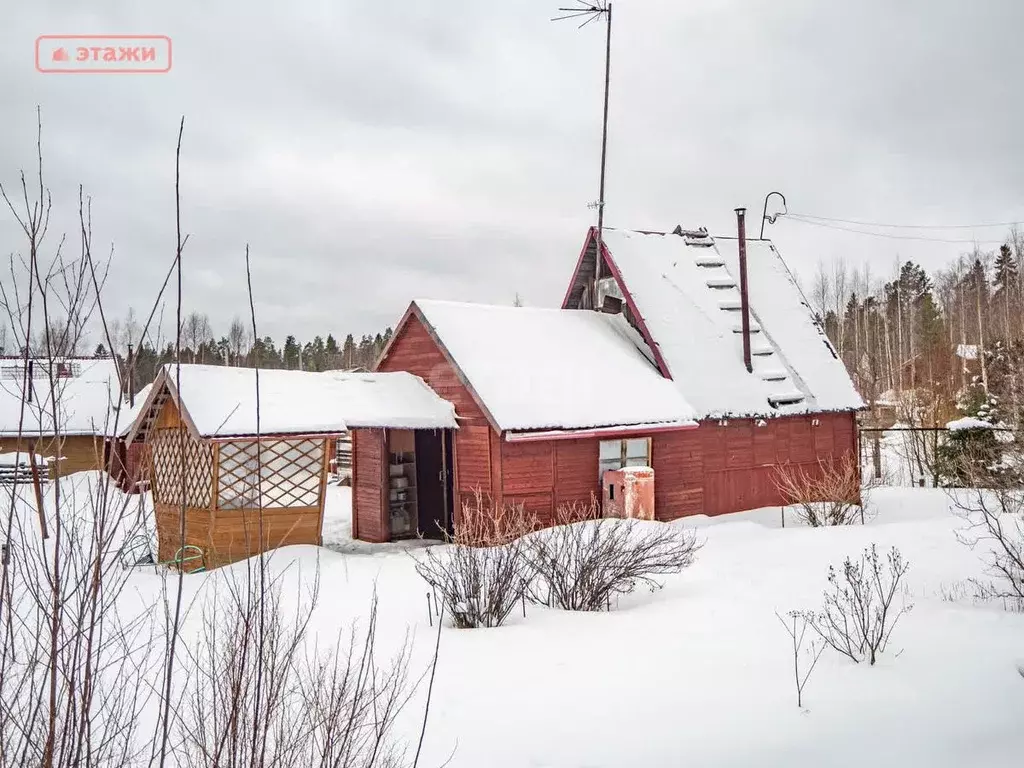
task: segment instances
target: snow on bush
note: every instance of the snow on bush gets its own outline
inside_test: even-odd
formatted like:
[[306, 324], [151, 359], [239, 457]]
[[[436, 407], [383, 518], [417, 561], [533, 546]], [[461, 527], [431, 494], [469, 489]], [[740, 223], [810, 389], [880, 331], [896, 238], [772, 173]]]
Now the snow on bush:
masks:
[[455, 534], [446, 538], [449, 547], [428, 547], [416, 559], [416, 571], [441, 598], [445, 611], [457, 628], [496, 627], [502, 625], [517, 603], [523, 602], [531, 576], [530, 567], [525, 555], [525, 535], [533, 529], [533, 523], [521, 504], [492, 505], [478, 491], [473, 502], [465, 504], [457, 521]]
[[656, 591], [662, 586], [654, 577], [678, 572], [691, 564], [701, 545], [693, 533], [674, 526], [628, 519], [600, 518], [597, 502], [593, 501], [588, 505], [577, 503], [560, 507], [556, 513], [556, 526], [530, 536], [525, 548], [526, 558], [534, 574], [530, 595], [532, 601], [570, 611], [602, 611], [610, 608], [612, 598], [632, 592], [640, 584]]

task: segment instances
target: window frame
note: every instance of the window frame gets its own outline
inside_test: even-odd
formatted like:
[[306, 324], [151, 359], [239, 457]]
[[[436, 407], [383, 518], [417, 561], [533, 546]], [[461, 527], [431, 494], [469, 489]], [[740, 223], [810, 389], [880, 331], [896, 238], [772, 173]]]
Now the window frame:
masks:
[[[652, 437], [630, 437], [605, 440], [599, 440], [598, 461], [599, 480], [603, 481], [605, 471], [622, 469], [631, 466], [652, 466]], [[645, 441], [645, 464], [627, 464], [630, 459], [627, 455], [629, 442]], [[619, 451], [618, 466], [613, 467], [604, 465], [615, 460], [602, 458], [602, 446], [614, 443], [619, 443]]]

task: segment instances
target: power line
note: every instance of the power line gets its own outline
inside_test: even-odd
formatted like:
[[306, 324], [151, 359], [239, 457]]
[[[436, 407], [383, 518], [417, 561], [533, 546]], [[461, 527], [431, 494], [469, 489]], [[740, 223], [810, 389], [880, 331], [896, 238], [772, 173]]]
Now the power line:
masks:
[[788, 216], [825, 222], [833, 222], [863, 226], [900, 229], [944, 230], [953, 229], [976, 229], [1017, 226], [1024, 225], [1024, 221], [1018, 221], [972, 224], [934, 225], [898, 224], [872, 222], [826, 217], [792, 211]]
[[790, 220], [800, 223], [845, 232], [887, 239], [953, 244], [992, 245], [1000, 245], [1005, 242], [1001, 240], [955, 239], [934, 238], [915, 235], [903, 235], [880, 232], [875, 232], [832, 224], [821, 221], [815, 221], [799, 215], [789, 214], [780, 218], [786, 220]]

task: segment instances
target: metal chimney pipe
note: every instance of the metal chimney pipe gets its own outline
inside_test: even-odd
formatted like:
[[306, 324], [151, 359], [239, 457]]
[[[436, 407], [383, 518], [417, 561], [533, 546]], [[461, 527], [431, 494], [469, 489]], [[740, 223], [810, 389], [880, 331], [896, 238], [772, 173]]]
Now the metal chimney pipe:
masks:
[[135, 403], [134, 368], [133, 344], [129, 343], [127, 357], [127, 391], [129, 407], [133, 408]]
[[752, 365], [750, 335], [749, 308], [749, 299], [746, 244], [745, 219], [745, 208], [735, 208], [737, 219], [739, 265], [740, 277], [741, 309], [741, 326], [743, 346], [743, 357], [745, 366], [748, 372], [752, 372]]

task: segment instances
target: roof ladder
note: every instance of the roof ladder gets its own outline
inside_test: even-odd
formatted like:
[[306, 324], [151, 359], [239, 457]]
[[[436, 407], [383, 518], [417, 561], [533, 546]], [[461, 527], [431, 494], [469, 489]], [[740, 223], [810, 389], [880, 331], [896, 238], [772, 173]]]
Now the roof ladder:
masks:
[[712, 278], [707, 280], [706, 284], [708, 288], [719, 290], [735, 288], [737, 287], [736, 281], [731, 277], [724, 277], [720, 278]]
[[769, 404], [774, 407], [786, 405], [794, 405], [803, 401], [805, 397], [801, 392], [790, 392], [771, 395], [768, 398]]
[[725, 263], [721, 257], [715, 253], [709, 253], [709, 254], [695, 258], [695, 262], [698, 267], [709, 268], [724, 267]]

